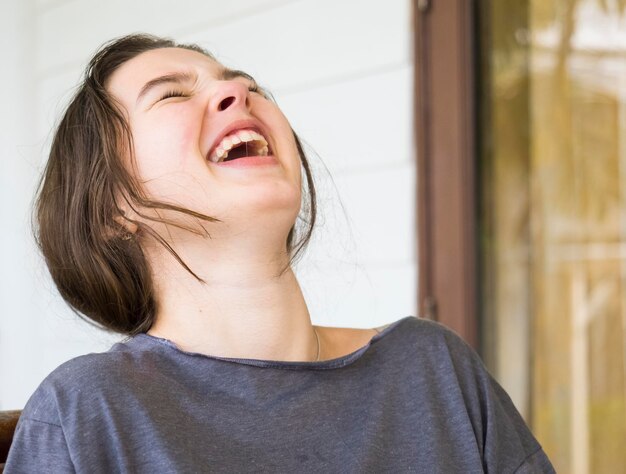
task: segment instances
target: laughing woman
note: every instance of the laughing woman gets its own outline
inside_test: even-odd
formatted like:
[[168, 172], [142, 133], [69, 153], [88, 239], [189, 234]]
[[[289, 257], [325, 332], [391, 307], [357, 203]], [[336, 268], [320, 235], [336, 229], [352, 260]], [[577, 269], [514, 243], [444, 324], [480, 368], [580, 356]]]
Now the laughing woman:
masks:
[[382, 472], [500, 473], [553, 472], [550, 462], [501, 387], [488, 374], [476, 354], [453, 333], [438, 324], [408, 316], [376, 330], [314, 326], [291, 266], [309, 240], [315, 221], [315, 192], [309, 165], [299, 141], [280, 109], [248, 74], [226, 68], [201, 48], [147, 35], [131, 35], [107, 43], [91, 60], [81, 85], [58, 126], [37, 200], [37, 239], [61, 296], [80, 314], [101, 328], [129, 336], [106, 352], [83, 355], [61, 365], [42, 382], [23, 409], [6, 467], [6, 473], [64, 472], [94, 473], [307, 472], [377, 473]]

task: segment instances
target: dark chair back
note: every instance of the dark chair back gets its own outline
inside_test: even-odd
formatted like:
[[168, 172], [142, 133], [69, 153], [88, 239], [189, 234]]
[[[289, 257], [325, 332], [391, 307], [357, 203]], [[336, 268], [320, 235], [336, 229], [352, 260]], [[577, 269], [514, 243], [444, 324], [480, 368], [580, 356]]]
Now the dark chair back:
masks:
[[4, 467], [13, 438], [13, 437], [18, 420], [21, 414], [21, 410], [14, 410], [10, 411], [0, 411], [0, 473], [3, 471]]

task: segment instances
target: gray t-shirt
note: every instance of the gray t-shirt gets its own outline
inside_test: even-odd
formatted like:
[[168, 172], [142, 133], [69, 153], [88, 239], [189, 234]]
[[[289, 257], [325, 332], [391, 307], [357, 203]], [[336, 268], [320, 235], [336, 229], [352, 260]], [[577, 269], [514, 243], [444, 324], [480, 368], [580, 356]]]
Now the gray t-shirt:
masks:
[[357, 351], [335, 359], [318, 362], [292, 362], [212, 357], [180, 350], [171, 342], [144, 333], [116, 344], [108, 352], [83, 355], [61, 365], [46, 378], [30, 398], [19, 421], [5, 473], [213, 473], [217, 472], [326, 473], [541, 473], [554, 472], [550, 462], [501, 387], [489, 375], [478, 357], [456, 334], [438, 324], [408, 315], [388, 326]]

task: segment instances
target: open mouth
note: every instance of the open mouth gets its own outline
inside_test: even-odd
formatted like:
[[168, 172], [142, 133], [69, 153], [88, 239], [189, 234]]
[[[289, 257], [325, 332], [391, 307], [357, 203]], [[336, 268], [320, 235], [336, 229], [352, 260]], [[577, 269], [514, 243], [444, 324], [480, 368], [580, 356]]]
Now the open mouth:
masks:
[[241, 129], [233, 132], [224, 137], [217, 145], [209, 155], [209, 160], [214, 163], [234, 160], [240, 158], [255, 156], [268, 156], [270, 153], [268, 142], [262, 134], [253, 129]]

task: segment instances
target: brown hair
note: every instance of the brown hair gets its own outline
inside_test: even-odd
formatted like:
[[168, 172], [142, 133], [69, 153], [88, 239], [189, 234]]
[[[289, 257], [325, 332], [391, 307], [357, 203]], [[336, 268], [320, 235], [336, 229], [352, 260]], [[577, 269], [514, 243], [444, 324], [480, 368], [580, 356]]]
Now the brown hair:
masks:
[[[123, 150], [129, 150], [132, 159], [132, 135], [128, 124], [112, 96], [105, 88], [106, 81], [120, 65], [142, 53], [154, 49], [176, 47], [194, 50], [212, 58], [211, 54], [195, 44], [179, 44], [170, 39], [143, 34], [135, 34], [115, 39], [103, 45], [88, 64], [83, 79], [57, 127], [46, 167], [40, 183], [35, 205], [35, 237], [60, 294], [80, 317], [102, 329], [129, 335], [145, 332], [153, 325], [156, 312], [156, 305], [148, 263], [137, 239], [131, 237], [115, 217], [128, 220], [119, 205], [120, 196], [140, 216], [147, 220], [182, 226], [163, 218], [154, 218], [141, 213], [138, 208], [174, 211], [195, 218], [202, 230], [184, 227], [190, 231], [209, 235], [202, 222], [220, 222], [215, 218], [168, 203], [148, 199], [139, 184], [123, 165]], [[298, 136], [293, 132], [306, 178], [307, 189], [298, 219], [303, 223], [302, 229], [292, 226], [285, 245], [291, 259], [281, 274], [296, 261], [311, 238], [316, 216], [316, 195], [309, 164]], [[146, 223], [133, 221], [142, 233], [152, 237], [169, 251], [185, 269], [201, 281], [165, 240]]]

